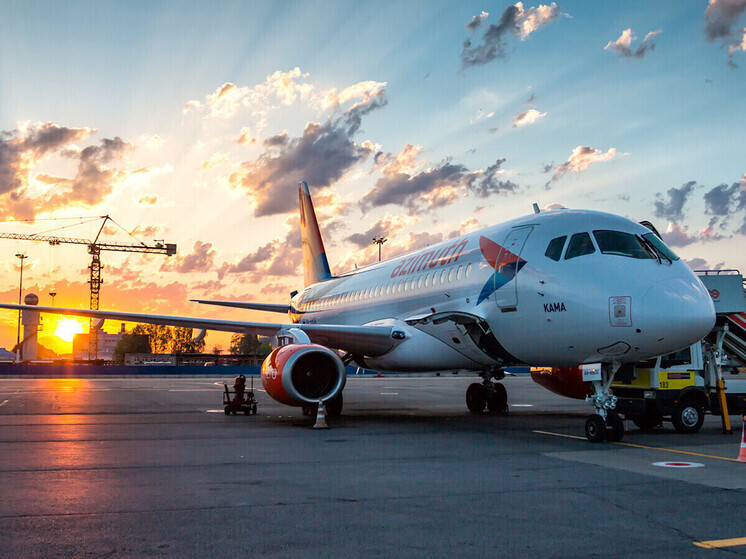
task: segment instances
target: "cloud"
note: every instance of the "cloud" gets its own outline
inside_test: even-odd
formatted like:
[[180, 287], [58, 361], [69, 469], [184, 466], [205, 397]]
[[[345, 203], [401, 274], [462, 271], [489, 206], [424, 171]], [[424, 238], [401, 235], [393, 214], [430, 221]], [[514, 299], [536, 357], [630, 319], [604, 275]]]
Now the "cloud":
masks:
[[251, 198], [254, 206], [254, 213], [257, 217], [297, 211], [297, 182], [305, 179], [311, 187], [322, 188], [332, 185], [342, 177], [344, 173], [371, 154], [367, 145], [357, 145], [353, 139], [360, 128], [363, 116], [376, 109], [387, 105], [383, 89], [377, 95], [364, 104], [357, 103], [339, 117], [320, 123], [308, 122], [300, 137], [287, 139], [283, 145], [273, 146], [255, 160], [243, 163], [240, 170], [231, 175], [230, 183], [245, 190]]
[[736, 28], [739, 19], [746, 10], [746, 0], [710, 0], [704, 14], [705, 28], [705, 37], [711, 42], [720, 40], [723, 46], [728, 45], [728, 64], [733, 67], [737, 66], [733, 61], [733, 54], [739, 50], [746, 50], [746, 29]]
[[192, 252], [184, 256], [171, 257], [164, 262], [159, 270], [164, 271], [172, 271], [182, 273], [200, 273], [210, 271], [213, 267], [214, 259], [216, 252], [212, 248], [212, 244], [196, 241]]
[[25, 123], [13, 131], [5, 131], [0, 133], [0, 195], [15, 191], [28, 186], [30, 170], [39, 162], [45, 158], [59, 151], [70, 143], [84, 139], [94, 133], [94, 129], [86, 128], [68, 128], [48, 122], [32, 124]]
[[355, 233], [347, 237], [345, 240], [360, 248], [365, 248], [373, 244], [373, 237], [383, 237], [392, 239], [406, 227], [417, 220], [406, 216], [396, 216], [392, 217], [387, 215], [377, 221], [363, 233]]
[[112, 162], [121, 159], [124, 153], [132, 147], [118, 137], [111, 139], [106, 138], [102, 139], [99, 146], [94, 145], [88, 146], [81, 151], [78, 156], [78, 168], [75, 176], [72, 180], [61, 178], [57, 184], [57, 188], [44, 202], [43, 206], [46, 211], [75, 204], [93, 206], [101, 202], [105, 196], [112, 192], [116, 184], [128, 176], [128, 173], [108, 166]]
[[207, 95], [204, 103], [196, 100], [189, 100], [182, 109], [185, 114], [193, 111], [205, 113], [205, 117], [228, 119], [233, 118], [241, 110], [259, 111], [280, 105], [292, 105], [299, 97], [307, 98], [313, 90], [313, 85], [301, 82], [309, 75], [301, 73], [300, 69], [296, 67], [288, 72], [276, 71], [266, 77], [264, 82], [253, 87], [245, 86], [239, 86], [228, 81], [219, 87], [212, 93]]
[[227, 161], [227, 155], [220, 153], [215, 153], [207, 159], [200, 162], [198, 169], [201, 170], [208, 170], [217, 166]]
[[682, 247], [688, 245], [698, 240], [695, 236], [690, 236], [688, 232], [688, 228], [673, 222], [669, 222], [667, 229], [662, 235], [665, 242], [670, 246], [678, 246]]
[[250, 281], [261, 282], [268, 276], [282, 276], [297, 275], [302, 261], [302, 255], [300, 225], [300, 220], [298, 216], [293, 216], [286, 221], [287, 232], [284, 238], [275, 239], [258, 248], [235, 263], [223, 263], [218, 270], [218, 276], [221, 280], [228, 274], [246, 274]]
[[490, 14], [487, 12], [483, 11], [477, 16], [473, 16], [471, 21], [466, 25], [467, 30], [471, 31], [475, 31], [485, 21]]
[[603, 48], [619, 55], [620, 58], [642, 58], [646, 52], [654, 50], [656, 44], [651, 40], [662, 31], [660, 30], [652, 31], [647, 33], [641, 43], [637, 47], [633, 49], [631, 43], [638, 38], [633, 35], [632, 29], [628, 28], [622, 32], [621, 36], [615, 41], [611, 41]]
[[654, 213], [657, 217], [661, 217], [674, 221], [684, 219], [683, 208], [687, 200], [692, 193], [697, 181], [691, 181], [684, 184], [679, 188], [672, 187], [667, 191], [668, 201], [664, 201], [663, 197], [661, 193], [656, 193], [656, 199], [654, 203]]
[[692, 259], [681, 259], [693, 270], [718, 270], [723, 268], [725, 262], [721, 262], [712, 267], [706, 260], [701, 258], [696, 257]]
[[378, 158], [388, 161], [383, 170], [383, 175], [363, 197], [360, 202], [360, 207], [365, 211], [390, 204], [401, 205], [412, 214], [422, 210], [429, 210], [448, 205], [459, 199], [461, 193], [469, 193], [484, 199], [492, 195], [515, 191], [518, 187], [515, 183], [498, 179], [504, 159], [499, 159], [491, 166], [484, 170], [471, 172], [465, 165], [451, 162], [449, 158], [435, 166], [416, 171], [421, 164], [415, 159], [421, 148], [407, 144], [402, 152], [394, 157], [382, 155]]
[[544, 185], [548, 188], [551, 182], [555, 182], [569, 172], [580, 173], [589, 168], [592, 164], [611, 160], [619, 154], [616, 148], [610, 148], [605, 154], [603, 151], [587, 146], [578, 146], [573, 150], [571, 155], [567, 161], [559, 165], [555, 168], [553, 178]]
[[544, 117], [548, 113], [544, 112], [542, 113], [535, 109], [530, 109], [525, 111], [514, 117], [513, 122], [513, 127], [519, 127], [535, 123], [539, 119]]
[[[508, 55], [506, 37], [512, 36], [524, 41], [532, 33], [556, 19], [561, 15], [561, 8], [555, 3], [524, 9], [522, 2], [518, 2], [503, 11], [497, 23], [489, 25], [479, 43], [473, 46], [471, 39], [464, 40], [461, 56], [462, 68], [486, 64], [498, 58], [504, 58]], [[482, 25], [473, 25], [474, 18], [471, 23], [466, 25], [468, 30], [473, 32]]]
[[138, 201], [138, 204], [142, 206], [153, 206], [157, 204], [158, 197], [155, 195], [147, 195], [149, 196], [145, 196], [141, 197]]
[[[708, 231], [717, 224], [724, 228], [731, 217], [736, 214], [746, 210], [746, 174], [739, 181], [730, 185], [722, 184], [713, 188], [704, 194], [705, 209], [705, 213], [713, 216], [708, 227]], [[746, 211], [743, 219], [743, 225], [736, 230], [736, 233], [742, 234], [746, 234]]]

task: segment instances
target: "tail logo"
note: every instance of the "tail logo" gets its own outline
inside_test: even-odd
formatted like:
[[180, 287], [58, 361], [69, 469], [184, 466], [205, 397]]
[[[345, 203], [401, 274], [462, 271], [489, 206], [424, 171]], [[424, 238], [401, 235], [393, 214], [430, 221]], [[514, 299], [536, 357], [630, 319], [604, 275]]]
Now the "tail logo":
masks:
[[483, 256], [491, 268], [495, 270], [493, 274], [484, 285], [478, 298], [477, 305], [478, 305], [493, 293], [502, 287], [515, 277], [527, 262], [523, 259], [489, 239], [481, 235], [479, 243], [481, 252]]

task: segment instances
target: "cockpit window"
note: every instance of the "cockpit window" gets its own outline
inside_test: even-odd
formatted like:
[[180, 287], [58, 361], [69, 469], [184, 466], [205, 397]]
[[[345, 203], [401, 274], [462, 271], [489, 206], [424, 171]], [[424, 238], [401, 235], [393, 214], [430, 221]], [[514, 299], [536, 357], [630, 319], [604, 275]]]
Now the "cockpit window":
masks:
[[546, 250], [545, 255], [552, 260], [559, 261], [560, 259], [563, 247], [564, 247], [567, 236], [563, 236], [551, 240]]
[[663, 256], [671, 261], [679, 260], [679, 258], [658, 236], [653, 233], [648, 233], [643, 235], [643, 238], [647, 241]]
[[583, 232], [575, 234], [571, 237], [565, 256], [565, 260], [593, 253], [595, 252], [595, 248], [588, 233]]
[[655, 258], [645, 247], [640, 238], [632, 234], [618, 231], [606, 230], [595, 230], [593, 233], [601, 253], [621, 256], [639, 259], [651, 259]]

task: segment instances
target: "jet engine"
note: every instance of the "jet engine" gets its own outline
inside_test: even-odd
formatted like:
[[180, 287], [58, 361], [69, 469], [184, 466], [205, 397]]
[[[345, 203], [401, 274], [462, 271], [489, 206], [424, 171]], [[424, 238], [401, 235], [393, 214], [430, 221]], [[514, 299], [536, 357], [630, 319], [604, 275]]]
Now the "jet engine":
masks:
[[583, 382], [582, 377], [582, 369], [579, 367], [557, 367], [553, 368], [532, 368], [531, 373], [531, 377], [534, 382], [556, 394], [566, 397], [585, 400], [586, 396], [593, 395], [593, 388], [590, 382]]
[[346, 370], [338, 354], [326, 347], [314, 344], [288, 344], [274, 349], [262, 364], [261, 379], [267, 394], [280, 403], [293, 406], [303, 406], [329, 400], [340, 394], [346, 383]]

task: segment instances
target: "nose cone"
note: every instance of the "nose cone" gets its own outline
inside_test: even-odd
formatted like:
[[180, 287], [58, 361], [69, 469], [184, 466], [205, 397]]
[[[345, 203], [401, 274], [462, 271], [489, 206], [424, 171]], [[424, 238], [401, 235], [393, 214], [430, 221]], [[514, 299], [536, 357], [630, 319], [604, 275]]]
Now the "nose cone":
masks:
[[691, 278], [681, 278], [664, 280], [651, 287], [643, 297], [642, 306], [642, 330], [644, 335], [659, 347], [661, 353], [673, 351], [692, 344], [706, 336], [715, 325], [715, 311], [711, 297], [698, 279], [692, 274]]

